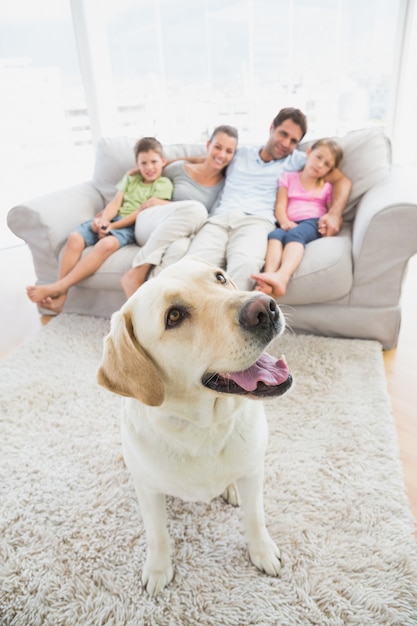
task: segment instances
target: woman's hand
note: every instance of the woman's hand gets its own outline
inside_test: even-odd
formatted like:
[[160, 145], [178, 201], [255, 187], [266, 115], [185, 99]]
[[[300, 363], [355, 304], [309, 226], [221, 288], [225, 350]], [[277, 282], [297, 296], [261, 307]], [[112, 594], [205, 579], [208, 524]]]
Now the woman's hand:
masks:
[[140, 207], [140, 211], [156, 206], [159, 206], [170, 202], [170, 201], [159, 199], [161, 198], [152, 197], [143, 203]]

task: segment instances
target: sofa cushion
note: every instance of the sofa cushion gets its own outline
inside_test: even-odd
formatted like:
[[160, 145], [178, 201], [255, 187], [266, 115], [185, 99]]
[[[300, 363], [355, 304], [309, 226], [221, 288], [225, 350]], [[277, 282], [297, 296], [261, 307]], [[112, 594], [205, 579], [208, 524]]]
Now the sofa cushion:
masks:
[[297, 305], [316, 304], [337, 300], [349, 293], [352, 287], [353, 276], [350, 227], [346, 225], [338, 236], [321, 238], [307, 244], [302, 262], [290, 281], [285, 295], [278, 300], [279, 304]]
[[135, 140], [126, 137], [116, 138], [103, 137], [97, 142], [95, 165], [92, 178], [93, 184], [103, 197], [106, 204], [110, 201], [117, 191], [115, 186], [125, 173], [135, 165], [134, 152], [134, 148]]
[[[107, 290], [109, 291], [121, 289], [121, 275], [128, 271], [132, 266], [133, 260], [139, 249], [134, 243], [121, 248], [109, 256], [94, 274], [80, 282], [80, 286], [95, 290]], [[83, 256], [91, 252], [92, 247], [88, 247], [83, 251]]]
[[[364, 194], [376, 184], [388, 177], [391, 167], [391, 145], [389, 139], [385, 136], [382, 128], [368, 128], [352, 131], [341, 137], [332, 137], [342, 147], [344, 155], [339, 169], [352, 181], [352, 190], [346, 207], [343, 216], [345, 222], [350, 222], [354, 219], [357, 203]], [[316, 140], [301, 143], [300, 148], [304, 150], [316, 141]]]
[[352, 181], [352, 189], [348, 203], [344, 212], [344, 221], [352, 221], [354, 217], [357, 203], [364, 194], [375, 185], [385, 179], [389, 175], [391, 167], [391, 145], [389, 140], [384, 134], [382, 128], [370, 128], [349, 132], [338, 140], [344, 152], [344, 156], [340, 166], [341, 171]]
[[[306, 247], [302, 262], [289, 283], [286, 295], [279, 299], [279, 303], [292, 305], [330, 302], [342, 297], [349, 293], [352, 287], [352, 263], [350, 227], [346, 226], [338, 236], [319, 239], [309, 243]], [[134, 257], [140, 248], [133, 244], [124, 247], [112, 254], [94, 274], [80, 283], [81, 287], [86, 287], [96, 290], [115, 290], [120, 289], [120, 276], [130, 269]], [[83, 254], [88, 254], [92, 248], [87, 248]], [[164, 265], [152, 275], [158, 274]], [[170, 261], [179, 260], [175, 258]], [[181, 252], [185, 253], [186, 248]]]

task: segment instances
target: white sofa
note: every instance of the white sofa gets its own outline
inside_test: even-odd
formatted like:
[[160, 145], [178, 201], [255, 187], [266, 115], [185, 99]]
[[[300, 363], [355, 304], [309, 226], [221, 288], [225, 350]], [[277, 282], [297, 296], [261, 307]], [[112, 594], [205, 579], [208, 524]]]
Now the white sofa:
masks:
[[[337, 139], [345, 151], [341, 169], [353, 182], [352, 194], [344, 215], [344, 226], [339, 236], [319, 239], [307, 245], [302, 263], [290, 282], [286, 295], [280, 300], [290, 328], [297, 331], [337, 337], [374, 339], [380, 341], [385, 349], [395, 347], [399, 333], [401, 316], [400, 302], [401, 290], [409, 258], [417, 252], [417, 181], [404, 170], [394, 171], [391, 166], [390, 143], [380, 129], [365, 129], [352, 132]], [[134, 163], [133, 146], [136, 138], [102, 138], [98, 144], [94, 172], [91, 180], [64, 190], [30, 200], [12, 208], [8, 214], [8, 225], [13, 232], [27, 243], [32, 253], [38, 284], [56, 281], [60, 253], [69, 232], [77, 225], [100, 211], [115, 193], [115, 184]], [[120, 283], [121, 274], [129, 269], [138, 247], [132, 245], [119, 250], [106, 261], [96, 274], [70, 290], [65, 307], [66, 312], [108, 317], [121, 306], [125, 299]], [[168, 158], [205, 153], [204, 145], [185, 145], [164, 146]]]

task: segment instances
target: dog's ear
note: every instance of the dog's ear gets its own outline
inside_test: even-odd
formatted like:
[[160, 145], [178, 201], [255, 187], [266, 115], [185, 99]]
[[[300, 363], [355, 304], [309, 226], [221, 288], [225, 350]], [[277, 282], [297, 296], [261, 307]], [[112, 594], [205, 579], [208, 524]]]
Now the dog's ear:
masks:
[[121, 311], [114, 314], [112, 319], [111, 330], [105, 339], [103, 356], [97, 374], [98, 383], [113, 392], [124, 396], [133, 397], [150, 406], [160, 406], [164, 399], [164, 385], [155, 365], [143, 349], [134, 336], [131, 314], [129, 311]]

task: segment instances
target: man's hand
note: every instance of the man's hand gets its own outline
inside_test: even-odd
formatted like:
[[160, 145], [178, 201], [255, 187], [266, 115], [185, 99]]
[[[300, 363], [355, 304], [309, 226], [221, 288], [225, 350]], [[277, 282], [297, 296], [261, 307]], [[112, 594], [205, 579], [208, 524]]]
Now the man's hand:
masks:
[[318, 226], [318, 231], [322, 237], [334, 236], [340, 232], [343, 222], [342, 218], [338, 215], [327, 213], [319, 219]]

